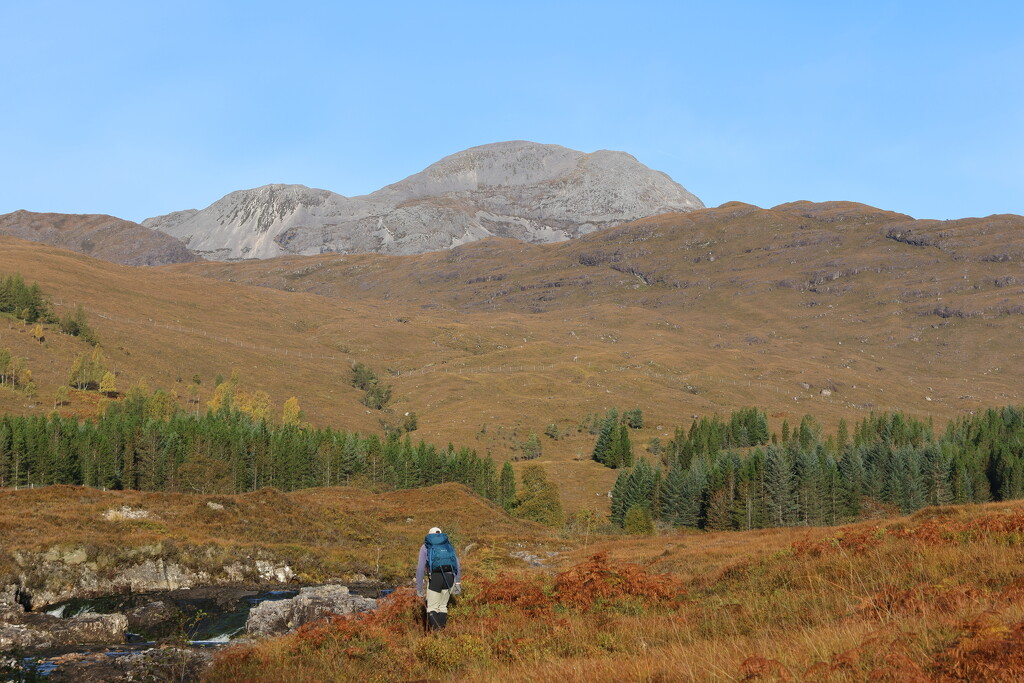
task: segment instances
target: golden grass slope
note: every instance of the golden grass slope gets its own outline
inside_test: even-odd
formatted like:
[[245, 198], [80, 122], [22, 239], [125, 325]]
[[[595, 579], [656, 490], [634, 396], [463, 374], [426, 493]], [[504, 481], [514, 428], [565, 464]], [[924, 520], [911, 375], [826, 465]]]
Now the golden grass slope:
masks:
[[790, 529], [743, 533], [678, 533], [640, 539], [605, 538], [585, 549], [577, 546], [555, 575], [539, 570], [501, 571], [466, 563], [463, 599], [451, 610], [448, 629], [441, 635], [425, 634], [416, 619], [416, 600], [402, 592], [372, 616], [313, 624], [292, 635], [228, 650], [219, 655], [207, 680], [270, 680], [647, 681], [1017, 681], [1024, 675], [1024, 555], [1019, 541], [1024, 533], [1024, 507], [1015, 503], [925, 509], [908, 518], [827, 529]]
[[[695, 416], [755, 405], [767, 409], [773, 428], [811, 412], [830, 426], [883, 410], [902, 410], [939, 421], [991, 405], [1023, 402], [1024, 219], [1012, 215], [944, 222], [922, 221], [856, 204], [799, 202], [766, 210], [738, 203], [691, 213], [660, 216], [545, 247], [494, 238], [443, 252], [404, 257], [374, 255], [291, 257], [257, 262], [188, 264], [148, 269], [118, 267], [17, 240], [0, 239], [0, 272], [20, 272], [65, 305], [82, 302], [125, 391], [141, 377], [187, 397], [187, 384], [196, 372], [203, 378], [202, 400], [208, 400], [214, 375], [239, 368], [243, 390], [266, 390], [277, 407], [294, 394], [312, 423], [369, 432], [412, 411], [419, 417], [419, 437], [438, 444], [467, 445], [502, 460], [517, 457], [529, 434], [556, 423], [565, 438], [542, 438], [542, 461], [559, 482], [568, 507], [604, 507], [615, 473], [588, 461], [594, 438], [575, 429], [585, 415], [613, 408], [642, 408], [647, 425], [633, 437], [639, 448]], [[48, 409], [82, 343], [50, 333], [47, 348], [34, 346], [28, 330], [10, 322], [0, 326], [0, 345], [28, 358], [41, 394], [35, 406], [12, 392], [0, 391], [0, 407], [22, 413]], [[349, 366], [362, 361], [395, 387], [389, 412], [369, 411], [349, 383]], [[97, 397], [76, 394], [67, 410], [90, 412]]]
[[[48, 553], [53, 558], [84, 552], [76, 563], [91, 563], [100, 572], [113, 572], [148, 559], [160, 559], [219, 577], [230, 563], [260, 558], [291, 566], [299, 581], [312, 582], [363, 575], [372, 579], [404, 583], [414, 575], [418, 549], [429, 527], [441, 525], [468, 557], [490, 558], [485, 561], [507, 567], [520, 562], [507, 555], [510, 544], [536, 548], [555, 541], [549, 528], [509, 517], [504, 511], [455, 483], [414, 490], [381, 494], [350, 487], [321, 488], [285, 493], [269, 488], [246, 494], [209, 496], [128, 491], [104, 491], [83, 487], [57, 486], [34, 489], [0, 490], [0, 532], [4, 540], [0, 563], [0, 587], [36, 572], [35, 562], [20, 566], [16, 558]], [[137, 518], [115, 514], [124, 508], [145, 513]]]

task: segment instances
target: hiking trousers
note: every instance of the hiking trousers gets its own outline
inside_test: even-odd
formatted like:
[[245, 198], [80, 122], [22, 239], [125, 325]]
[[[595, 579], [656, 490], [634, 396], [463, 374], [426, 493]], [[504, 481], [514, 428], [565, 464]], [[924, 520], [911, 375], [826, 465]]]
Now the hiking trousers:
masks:
[[447, 613], [448, 609], [448, 604], [450, 596], [450, 590], [446, 588], [440, 591], [435, 591], [428, 588], [426, 591], [426, 598], [427, 612]]

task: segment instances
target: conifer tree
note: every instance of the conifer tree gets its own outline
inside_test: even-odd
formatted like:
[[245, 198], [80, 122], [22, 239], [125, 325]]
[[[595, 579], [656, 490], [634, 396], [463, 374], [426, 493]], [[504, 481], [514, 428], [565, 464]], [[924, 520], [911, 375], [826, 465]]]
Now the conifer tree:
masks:
[[907, 513], [918, 510], [925, 505], [926, 499], [925, 481], [921, 469], [921, 453], [919, 449], [904, 445], [897, 454], [897, 459], [900, 465], [901, 488], [904, 496], [899, 502], [902, 510]]
[[618, 431], [618, 437], [614, 442], [611, 449], [612, 453], [609, 457], [609, 466], [614, 468], [619, 467], [624, 468], [633, 466], [634, 462], [631, 440], [626, 425], [621, 425]]
[[602, 422], [595, 444], [592, 456], [595, 461], [607, 465], [614, 438], [615, 440], [618, 436], [617, 423], [618, 418], [616, 410], [612, 409], [606, 416]]
[[793, 462], [794, 486], [794, 504], [798, 522], [803, 525], [816, 526], [822, 524], [822, 504], [823, 478], [819, 460], [815, 455], [806, 450], [799, 450]]
[[672, 525], [678, 524], [677, 520], [683, 505], [684, 484], [687, 473], [677, 463], [673, 463], [669, 468], [663, 484], [660, 499], [660, 505], [655, 511], [658, 518]]
[[630, 471], [622, 470], [617, 477], [610, 494], [611, 502], [610, 500], [611, 513], [610, 518], [613, 523], [621, 526], [623, 524], [627, 510], [625, 496], [629, 481]]
[[836, 436], [836, 441], [837, 453], [841, 456], [849, 441], [848, 426], [845, 419], [841, 418], [838, 424]]
[[730, 476], [728, 481], [720, 487], [710, 492], [709, 500], [706, 512], [705, 528], [712, 531], [720, 531], [733, 529], [731, 513], [733, 483]]
[[681, 502], [674, 520], [675, 524], [694, 528], [699, 527], [701, 521], [702, 503], [708, 483], [708, 476], [706, 463], [703, 458], [693, 461], [684, 478], [681, 497]]
[[793, 475], [791, 465], [783, 448], [769, 446], [766, 452], [765, 469], [766, 503], [771, 526], [789, 526], [792, 522], [795, 511], [793, 495]]
[[516, 484], [514, 472], [510, 463], [506, 461], [502, 467], [500, 476], [499, 485], [498, 504], [509, 511], [516, 503]]
[[864, 470], [859, 448], [854, 447], [846, 450], [839, 461], [839, 467], [842, 478], [842, 507], [843, 517], [851, 519], [859, 518], [862, 508]]

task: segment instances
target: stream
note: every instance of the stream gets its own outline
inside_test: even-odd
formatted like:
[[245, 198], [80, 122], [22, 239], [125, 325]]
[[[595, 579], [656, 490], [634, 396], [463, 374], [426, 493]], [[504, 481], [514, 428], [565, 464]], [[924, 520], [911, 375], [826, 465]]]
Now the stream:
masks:
[[[129, 617], [129, 629], [125, 636], [126, 642], [97, 645], [58, 648], [24, 659], [24, 669], [48, 678], [58, 672], [66, 674], [66, 664], [79, 654], [100, 661], [139, 655], [167, 643], [194, 650], [220, 647], [245, 634], [246, 622], [252, 609], [263, 602], [294, 598], [299, 592], [298, 588], [270, 590], [215, 587], [200, 587], [192, 589], [113, 595], [95, 598], [75, 599], [49, 606], [43, 612], [64, 619], [87, 613], [109, 614], [120, 613]], [[351, 594], [377, 598], [392, 592], [378, 584], [354, 584], [349, 586]]]

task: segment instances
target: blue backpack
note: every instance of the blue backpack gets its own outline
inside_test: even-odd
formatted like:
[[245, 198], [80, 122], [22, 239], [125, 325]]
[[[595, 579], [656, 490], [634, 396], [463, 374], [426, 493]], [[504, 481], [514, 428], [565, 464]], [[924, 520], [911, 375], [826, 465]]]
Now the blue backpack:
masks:
[[455, 571], [458, 566], [458, 562], [455, 551], [446, 534], [442, 533], [436, 533], [434, 534], [429, 534], [425, 537], [424, 542], [428, 552], [428, 567], [431, 572], [437, 571], [443, 568], [450, 568], [451, 571]]

